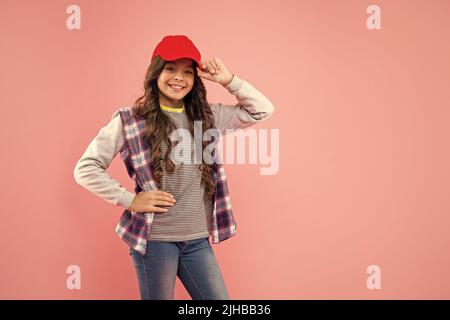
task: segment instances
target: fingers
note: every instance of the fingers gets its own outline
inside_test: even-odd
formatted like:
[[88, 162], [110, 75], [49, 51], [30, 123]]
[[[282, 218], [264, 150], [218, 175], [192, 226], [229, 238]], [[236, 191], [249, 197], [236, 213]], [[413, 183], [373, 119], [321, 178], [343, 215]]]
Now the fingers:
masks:
[[[152, 212], [164, 213], [167, 212], [171, 206], [172, 208], [174, 204], [174, 202], [165, 201], [161, 200], [154, 200], [151, 202], [152, 204], [144, 206], [146, 208], [141, 211]], [[158, 207], [160, 206], [165, 206], [163, 207]], [[164, 208], [168, 206], [169, 208]]]
[[154, 206], [150, 206], [149, 209], [150, 212], [155, 212], [164, 213], [168, 211], [168, 209], [164, 208], [162, 208]]
[[173, 195], [167, 192], [166, 192], [159, 190], [152, 190], [148, 192], [150, 198], [154, 196], [157, 197], [166, 197], [173, 198]]
[[218, 58], [214, 58], [213, 61], [217, 71], [221, 70], [220, 69], [220, 60]]
[[158, 200], [155, 200], [151, 202], [154, 206], [158, 205], [167, 206], [173, 206], [175, 202], [170, 201]]
[[170, 194], [170, 193], [158, 190], [152, 190], [147, 192], [143, 198], [154, 202], [157, 201], [163, 201], [166, 203], [170, 204], [174, 204], [176, 201], [172, 194]]
[[167, 192], [162, 191], [160, 190], [156, 190], [156, 192], [154, 193], [164, 195], [171, 197], [173, 197], [173, 195]]
[[136, 205], [134, 210], [141, 212], [143, 211], [148, 212], [163, 213], [167, 212], [170, 208], [159, 207], [157, 206], [173, 207], [176, 201], [172, 194], [159, 190], [151, 190], [149, 191], [143, 191], [139, 192], [139, 197], [140, 199]]
[[205, 61], [203, 60], [201, 61], [200, 68], [201, 71], [206, 70], [212, 74], [213, 74], [219, 71], [220, 69], [220, 60], [216, 58], [213, 58], [213, 59]]
[[173, 197], [164, 195], [154, 195], [149, 199], [156, 201], [166, 201], [171, 203], [175, 203], [176, 201]]
[[209, 60], [211, 61], [206, 62], [207, 67], [210, 73], [213, 74], [214, 74], [216, 70], [215, 70], [216, 68], [213, 61]]

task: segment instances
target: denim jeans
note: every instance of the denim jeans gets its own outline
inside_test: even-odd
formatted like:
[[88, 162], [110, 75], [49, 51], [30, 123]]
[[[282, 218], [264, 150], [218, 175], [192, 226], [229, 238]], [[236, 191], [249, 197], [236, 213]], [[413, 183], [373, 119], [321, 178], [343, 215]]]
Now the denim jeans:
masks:
[[177, 275], [193, 300], [228, 300], [229, 296], [226, 288], [215, 256], [209, 241], [209, 237], [177, 242], [168, 242], [156, 240], [148, 240], [146, 254], [143, 256], [131, 247], [129, 251], [136, 271], [140, 293], [141, 300], [172, 300], [173, 298], [176, 277]]

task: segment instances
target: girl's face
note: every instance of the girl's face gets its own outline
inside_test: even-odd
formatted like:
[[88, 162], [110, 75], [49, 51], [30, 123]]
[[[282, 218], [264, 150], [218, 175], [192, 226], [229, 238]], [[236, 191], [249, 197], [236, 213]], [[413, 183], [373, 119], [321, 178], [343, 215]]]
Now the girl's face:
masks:
[[[168, 61], [165, 65], [163, 70], [158, 77], [157, 83], [159, 90], [159, 101], [161, 105], [172, 107], [181, 107], [183, 103], [183, 98], [189, 93], [193, 86], [194, 82], [194, 72], [193, 61], [188, 58], [183, 58], [172, 61]], [[172, 87], [174, 86], [180, 86], [183, 88]]]

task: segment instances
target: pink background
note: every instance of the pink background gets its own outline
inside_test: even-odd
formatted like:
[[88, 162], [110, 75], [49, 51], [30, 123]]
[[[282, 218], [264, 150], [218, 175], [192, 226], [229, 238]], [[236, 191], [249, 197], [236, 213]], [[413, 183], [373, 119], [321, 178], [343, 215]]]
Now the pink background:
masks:
[[[213, 246], [232, 299], [413, 299], [450, 298], [449, 214], [450, 210], [450, 154], [448, 150], [450, 103], [450, 26], [448, 1], [218, 1], [76, 1], [81, 8], [81, 30], [66, 29], [67, 8], [73, 1], [4, 1], [0, 2], [1, 70], [1, 196], [2, 200], [0, 294], [1, 299], [139, 299], [137, 279], [126, 246], [113, 231], [123, 210], [106, 202], [76, 184], [72, 169], [89, 143], [117, 108], [131, 104], [142, 92], [143, 77], [155, 45], [167, 34], [187, 34], [201, 50], [203, 58], [219, 57], [229, 69], [264, 93], [277, 108], [273, 117], [253, 128], [280, 128], [280, 169], [276, 176], [260, 176], [260, 165], [226, 165], [238, 232], [235, 237]], [[236, 103], [236, 99], [218, 84], [205, 81], [210, 102]], [[120, 158], [116, 157], [107, 172], [132, 191], [133, 185]], [[66, 268], [73, 264], [81, 267], [81, 290], [66, 289]], [[373, 3], [381, 7], [381, 30], [368, 30], [366, 8]], [[372, 264], [381, 267], [381, 290], [368, 290], [366, 268]], [[178, 278], [175, 299], [190, 299]]]

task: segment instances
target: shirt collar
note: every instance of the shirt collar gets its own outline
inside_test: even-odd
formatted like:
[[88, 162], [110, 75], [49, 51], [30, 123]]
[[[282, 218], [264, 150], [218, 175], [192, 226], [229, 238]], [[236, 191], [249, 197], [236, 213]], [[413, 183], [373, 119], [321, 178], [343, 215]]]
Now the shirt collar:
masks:
[[163, 110], [171, 112], [175, 112], [180, 113], [184, 111], [184, 103], [183, 106], [181, 108], [165, 106], [164, 105], [160, 105], [160, 108]]

